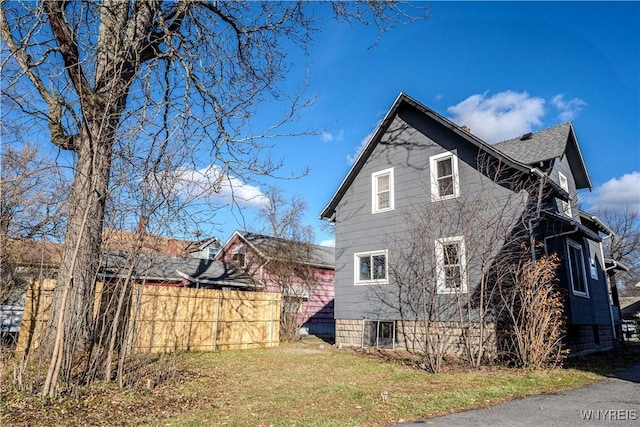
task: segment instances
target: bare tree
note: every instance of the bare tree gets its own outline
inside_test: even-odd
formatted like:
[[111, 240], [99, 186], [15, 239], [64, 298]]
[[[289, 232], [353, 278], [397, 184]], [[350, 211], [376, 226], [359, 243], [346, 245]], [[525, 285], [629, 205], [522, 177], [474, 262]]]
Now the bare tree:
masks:
[[[2, 94], [19, 108], [19, 119], [32, 118], [48, 128], [51, 142], [61, 149], [72, 151], [75, 161], [74, 181], [69, 196], [69, 217], [51, 318], [44, 346], [52, 356], [48, 378], [43, 389], [43, 394], [53, 394], [61, 369], [69, 376], [71, 354], [90, 345], [92, 338], [90, 313], [94, 296], [95, 260], [99, 253], [111, 169], [120, 136], [129, 131], [138, 132], [140, 139], [136, 144], [153, 144], [161, 153], [169, 139], [183, 140], [194, 165], [203, 155], [226, 176], [273, 175], [280, 163], [260, 154], [266, 147], [260, 139], [274, 137], [279, 126], [291, 119], [306, 102], [297, 95], [285, 93], [281, 86], [288, 69], [286, 48], [295, 45], [305, 49], [316, 27], [313, 18], [314, 4], [302, 2], [210, 2], [204, 1], [164, 2], [159, 0], [135, 2], [86, 0], [81, 2], [49, 1], [35, 3], [3, 2], [0, 8], [0, 35], [9, 54], [3, 62], [3, 69], [8, 71]], [[333, 3], [337, 17], [350, 22], [373, 22], [383, 31], [394, 24], [425, 17], [425, 10], [414, 14], [402, 4], [395, 2]], [[261, 132], [248, 132], [248, 125], [256, 106], [271, 101], [283, 111], [281, 120]]]
[[293, 341], [299, 339], [300, 320], [305, 317], [304, 308], [304, 300], [309, 298], [313, 293], [316, 287], [318, 279], [315, 275], [315, 270], [312, 264], [313, 240], [313, 231], [311, 227], [304, 225], [303, 218], [307, 208], [306, 202], [301, 197], [296, 195], [288, 200], [280, 189], [271, 187], [266, 194], [270, 202], [261, 211], [261, 216], [266, 225], [263, 231], [273, 237], [260, 248], [268, 260], [264, 270], [269, 281], [277, 286], [278, 290], [282, 293], [282, 300], [280, 322], [280, 336], [283, 341]]
[[[66, 210], [65, 195], [67, 182], [57, 169], [51, 160], [41, 155], [38, 149], [30, 142], [18, 149], [10, 145], [3, 146], [0, 187], [0, 303], [5, 304], [19, 299], [23, 296], [29, 276], [38, 276], [37, 267], [49, 269], [52, 259], [52, 244], [45, 250], [46, 241], [59, 239], [65, 222]], [[37, 238], [37, 246], [29, 241]]]
[[621, 272], [615, 276], [623, 283], [624, 287], [623, 292], [631, 295], [640, 293], [640, 290], [634, 286], [640, 282], [640, 216], [637, 211], [629, 209], [620, 210], [608, 209], [600, 209], [595, 214], [616, 234], [604, 240], [604, 250], [607, 257], [623, 264], [629, 268], [630, 272]]
[[[405, 227], [401, 234], [412, 237], [395, 242], [389, 266], [394, 291], [390, 293], [381, 287], [380, 297], [398, 312], [401, 319], [402, 335], [411, 347], [424, 354], [430, 370], [438, 372], [446, 353], [461, 354], [475, 367], [496, 356], [494, 351], [487, 353], [487, 345], [497, 343], [496, 326], [502, 321], [507, 300], [498, 296], [508, 288], [520, 292], [531, 275], [526, 273], [522, 259], [536, 260], [530, 249], [526, 249], [536, 236], [531, 232], [539, 222], [540, 184], [523, 174], [514, 171], [498, 159], [480, 152], [477, 157], [478, 180], [473, 191], [462, 193], [456, 198], [438, 202], [413, 203], [404, 209]], [[516, 314], [506, 322], [523, 321]], [[514, 313], [514, 306], [509, 306], [507, 312]], [[511, 294], [513, 303], [521, 303]], [[557, 324], [552, 322], [550, 328], [555, 328]], [[519, 273], [514, 279], [514, 269]]]

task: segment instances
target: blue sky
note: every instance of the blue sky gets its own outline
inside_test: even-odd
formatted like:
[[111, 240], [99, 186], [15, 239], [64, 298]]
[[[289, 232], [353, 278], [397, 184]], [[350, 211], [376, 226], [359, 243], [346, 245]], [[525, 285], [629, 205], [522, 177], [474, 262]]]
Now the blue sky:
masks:
[[[348, 172], [354, 159], [400, 92], [405, 93], [490, 142], [495, 142], [572, 120], [594, 188], [581, 196], [584, 208], [628, 206], [640, 212], [640, 2], [430, 2], [430, 19], [390, 29], [379, 39], [376, 27], [338, 23], [319, 5], [320, 29], [306, 57], [293, 48], [288, 57], [294, 63], [283, 89], [293, 91], [309, 79], [306, 96], [317, 100], [314, 105], [301, 111], [297, 121], [284, 129], [290, 131], [325, 129], [313, 135], [273, 139], [272, 157], [285, 161], [281, 176], [293, 176], [308, 167], [309, 174], [297, 180], [277, 180], [270, 183], [281, 188], [287, 196], [301, 195], [309, 205], [305, 222], [316, 230], [316, 243], [329, 243], [333, 237], [318, 217]], [[263, 200], [262, 193], [267, 188], [244, 183], [232, 177], [235, 193], [250, 199], [243, 211], [216, 211], [213, 220], [218, 227], [202, 230], [205, 236], [215, 235], [224, 240], [236, 229], [259, 229], [255, 207]], [[263, 130], [274, 122], [273, 106], [266, 106], [253, 116], [252, 127]], [[184, 179], [189, 185], [199, 181], [199, 173], [208, 167], [205, 160], [198, 171], [184, 170]], [[223, 188], [220, 203], [228, 203], [228, 189]]]
[[[640, 2], [583, 2], [432, 2], [429, 20], [397, 28], [384, 34], [376, 47], [370, 48], [377, 36], [375, 29], [326, 21], [313, 46], [306, 65], [302, 62], [292, 72], [292, 79], [310, 74], [309, 96], [317, 96], [316, 104], [302, 112], [298, 125], [313, 128], [330, 127], [323, 134], [279, 140], [274, 148], [273, 154], [286, 160], [285, 174], [309, 166], [310, 174], [300, 180], [275, 182], [289, 194], [301, 194], [309, 204], [308, 223], [316, 227], [316, 243], [328, 241], [332, 236], [323, 229], [317, 217], [346, 175], [353, 159], [400, 92], [404, 92], [460, 125], [467, 124], [473, 132], [491, 143], [572, 120], [594, 188], [592, 192], [581, 195], [584, 207], [628, 205], [640, 211]], [[222, 229], [233, 229], [235, 224], [226, 224]]]

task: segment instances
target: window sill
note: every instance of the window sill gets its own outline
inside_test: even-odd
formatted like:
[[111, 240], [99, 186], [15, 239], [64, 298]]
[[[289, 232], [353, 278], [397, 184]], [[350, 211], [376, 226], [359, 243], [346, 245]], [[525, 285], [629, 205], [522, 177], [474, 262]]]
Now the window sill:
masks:
[[458, 194], [453, 194], [455, 195], [451, 195], [442, 197], [432, 197], [431, 201], [434, 202], [444, 201], [457, 198], [461, 196]]
[[357, 286], [379, 285], [386, 285], [389, 283], [388, 280], [375, 280], [373, 281], [363, 281], [355, 282], [354, 285]]
[[590, 297], [588, 293], [576, 291], [572, 289], [572, 295], [578, 297], [588, 299], [590, 299]]

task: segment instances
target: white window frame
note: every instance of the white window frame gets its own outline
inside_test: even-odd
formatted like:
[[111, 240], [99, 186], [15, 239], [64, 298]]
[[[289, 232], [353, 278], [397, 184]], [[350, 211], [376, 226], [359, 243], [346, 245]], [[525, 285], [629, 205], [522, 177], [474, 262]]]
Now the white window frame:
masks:
[[[467, 293], [467, 271], [466, 248], [464, 236], [455, 236], [451, 237], [441, 238], [435, 240], [437, 292], [439, 294], [446, 294]], [[459, 289], [447, 287], [446, 282], [445, 259], [444, 249], [445, 245], [451, 243], [458, 243], [459, 249], [459, 254], [458, 254], [460, 263], [461, 285]]]
[[[372, 214], [386, 212], [394, 210], [394, 168], [389, 168], [384, 170], [376, 172], [372, 174]], [[379, 200], [378, 179], [384, 175], [388, 175], [389, 179], [389, 207], [379, 208]]]
[[592, 279], [599, 280], [599, 277], [597, 265], [597, 257], [595, 253], [592, 253], [590, 257], [590, 275]]
[[[389, 271], [389, 264], [388, 249], [375, 251], [354, 253], [354, 285], [386, 284], [388, 283]], [[360, 259], [362, 258], [369, 257], [371, 262], [374, 256], [379, 256], [384, 254], [385, 264], [385, 277], [381, 279], [376, 279], [360, 280]]]
[[[585, 258], [584, 249], [582, 245], [572, 240], [567, 239], [567, 261], [569, 272], [569, 277], [572, 294], [578, 296], [589, 298], [589, 283], [587, 277], [585, 266]], [[576, 290], [575, 285], [575, 273], [573, 267], [571, 248], [576, 249], [579, 256], [579, 271], [577, 273], [582, 275], [585, 289], [584, 291]]]
[[[430, 171], [431, 193], [431, 201], [437, 201], [455, 198], [459, 197], [460, 195], [459, 174], [457, 150], [447, 151], [430, 157]], [[450, 157], [451, 159], [453, 186], [453, 194], [441, 196], [439, 190], [439, 185], [438, 181], [439, 177], [437, 174], [437, 162]]]
[[[570, 200], [568, 201], [561, 200], [562, 214], [566, 215], [567, 216], [572, 217], [571, 205]], [[567, 178], [563, 173], [559, 172], [559, 183], [560, 187], [568, 193], [569, 193], [568, 179]]]
[[246, 246], [243, 244], [237, 246], [232, 250], [231, 255], [232, 262], [241, 268], [245, 268], [246, 266]]

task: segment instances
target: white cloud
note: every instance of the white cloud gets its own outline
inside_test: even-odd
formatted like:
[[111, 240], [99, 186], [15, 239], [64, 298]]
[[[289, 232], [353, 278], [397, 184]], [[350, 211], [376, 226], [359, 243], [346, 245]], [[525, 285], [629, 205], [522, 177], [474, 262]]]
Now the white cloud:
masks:
[[321, 242], [320, 241], [320, 246], [333, 247], [335, 247], [335, 239], [328, 239], [330, 240], [325, 240]]
[[564, 122], [573, 120], [586, 104], [582, 99], [578, 98], [574, 98], [565, 102], [564, 95], [560, 94], [551, 98], [551, 104], [558, 109], [558, 119]]
[[526, 92], [504, 91], [489, 97], [487, 92], [473, 95], [456, 105], [449, 107], [447, 111], [452, 115], [451, 120], [461, 126], [465, 125], [471, 128], [471, 133], [490, 143], [502, 141], [532, 131], [534, 126], [539, 126], [542, 122], [542, 118], [545, 114], [544, 106], [545, 102], [543, 98], [531, 96]]
[[227, 174], [218, 166], [212, 165], [206, 168], [195, 170], [185, 168], [181, 168], [176, 171], [176, 176], [177, 180], [176, 189], [183, 198], [190, 201], [199, 200], [205, 200], [214, 201], [221, 204], [230, 204], [233, 202], [245, 207], [254, 208], [260, 208], [268, 204], [268, 198], [259, 188], [246, 183], [237, 178]]
[[374, 131], [365, 136], [360, 142], [356, 148], [353, 154], [348, 154], [347, 157], [347, 161], [349, 165], [353, 165], [357, 159], [360, 154], [364, 149], [372, 137], [374, 132]]
[[321, 138], [323, 142], [343, 141], [344, 137], [344, 130], [341, 130], [335, 135], [329, 132], [324, 132], [321, 134]]
[[613, 178], [593, 190], [593, 193], [585, 196], [586, 201], [591, 207], [590, 209], [596, 210], [600, 209], [621, 210], [628, 209], [640, 213], [640, 172], [636, 171], [624, 175], [618, 178]]

